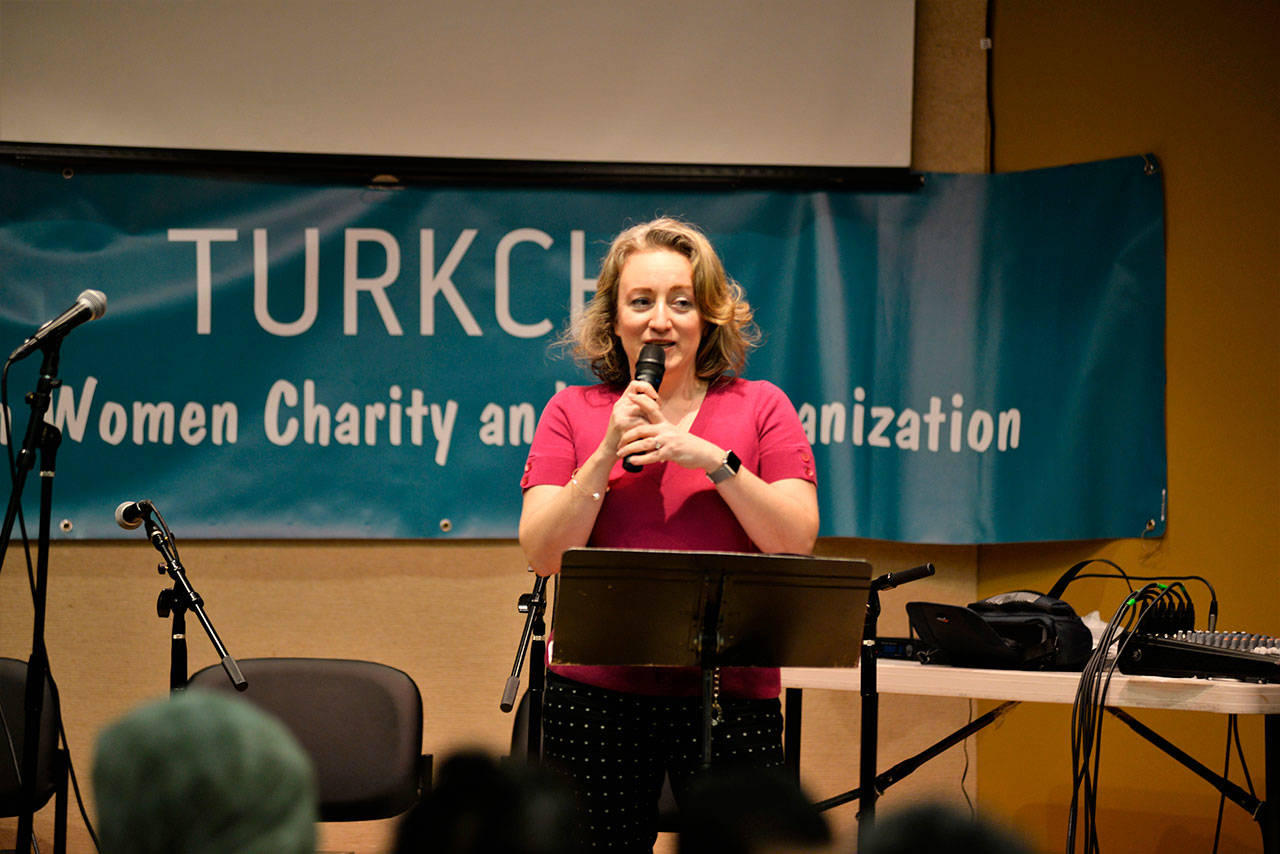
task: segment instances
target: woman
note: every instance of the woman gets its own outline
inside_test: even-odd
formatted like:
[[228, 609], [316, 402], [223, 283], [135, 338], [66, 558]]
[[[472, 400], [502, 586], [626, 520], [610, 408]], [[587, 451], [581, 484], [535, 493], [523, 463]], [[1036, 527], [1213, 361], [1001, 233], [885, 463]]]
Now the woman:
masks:
[[[615, 238], [602, 266], [594, 299], [570, 334], [577, 357], [589, 364], [602, 384], [564, 389], [552, 398], [540, 419], [522, 479], [524, 498], [518, 537], [532, 568], [542, 576], [558, 572], [563, 551], [577, 546], [780, 553], [811, 553], [819, 525], [812, 453], [790, 401], [774, 384], [737, 377], [757, 336], [749, 306], [704, 235], [693, 225], [664, 218], [628, 229]], [[656, 837], [657, 800], [665, 770], [678, 794], [699, 765], [701, 679], [695, 668], [552, 667], [545, 696], [544, 741], [546, 758], [571, 774], [583, 800], [587, 830], [595, 847], [649, 851]], [[781, 763], [780, 679], [776, 669], [723, 668], [717, 677], [720, 720], [713, 733], [713, 762], [747, 761], [766, 766]], [[642, 346], [662, 345], [666, 366], [659, 388], [632, 379]], [[624, 458], [643, 468], [635, 473], [623, 469]]]

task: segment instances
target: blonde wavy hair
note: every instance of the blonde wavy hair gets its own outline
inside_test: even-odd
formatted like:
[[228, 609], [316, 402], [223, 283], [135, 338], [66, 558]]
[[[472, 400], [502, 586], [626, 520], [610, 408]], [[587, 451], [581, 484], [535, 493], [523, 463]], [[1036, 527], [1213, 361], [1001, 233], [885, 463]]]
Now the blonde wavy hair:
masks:
[[743, 371], [748, 351], [759, 343], [760, 333], [752, 320], [753, 314], [741, 287], [726, 274], [722, 262], [707, 238], [695, 225], [665, 216], [627, 229], [615, 237], [602, 263], [594, 297], [577, 320], [562, 337], [561, 344], [570, 348], [576, 360], [587, 366], [602, 382], [619, 389], [631, 381], [629, 362], [614, 329], [617, 316], [618, 285], [622, 270], [632, 253], [654, 250], [670, 250], [686, 258], [691, 263], [695, 302], [704, 325], [695, 366], [697, 377], [710, 384]]

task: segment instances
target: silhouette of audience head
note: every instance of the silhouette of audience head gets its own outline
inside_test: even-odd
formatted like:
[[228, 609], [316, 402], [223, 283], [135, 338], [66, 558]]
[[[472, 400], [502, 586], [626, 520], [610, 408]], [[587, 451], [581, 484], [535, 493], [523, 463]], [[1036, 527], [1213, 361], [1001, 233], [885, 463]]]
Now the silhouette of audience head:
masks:
[[316, 793], [311, 763], [284, 725], [241, 699], [197, 691], [189, 691], [139, 707], [107, 726], [98, 736], [92, 770], [101, 854], [313, 854], [315, 849]]
[[878, 808], [874, 825], [861, 837], [858, 847], [859, 854], [913, 854], [924, 851], [945, 851], [951, 854], [1031, 854], [1031, 848], [1011, 833], [992, 823], [941, 805], [930, 803], [882, 813]]
[[402, 820], [397, 833], [393, 854], [489, 854], [574, 854], [584, 850], [578, 830], [575, 799], [566, 781], [549, 770], [511, 760], [497, 761], [480, 751], [459, 751], [442, 763], [433, 788]]
[[767, 852], [826, 848], [832, 839], [827, 822], [805, 795], [791, 773], [779, 768], [725, 766], [714, 768], [690, 781], [680, 798], [680, 825], [679, 854], [763, 854]]

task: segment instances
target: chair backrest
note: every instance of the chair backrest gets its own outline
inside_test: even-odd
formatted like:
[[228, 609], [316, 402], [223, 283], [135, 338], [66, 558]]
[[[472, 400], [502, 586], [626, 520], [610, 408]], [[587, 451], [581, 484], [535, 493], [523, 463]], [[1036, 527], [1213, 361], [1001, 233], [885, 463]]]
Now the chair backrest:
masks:
[[396, 817], [416, 803], [424, 783], [429, 785], [429, 758], [422, 755], [423, 712], [420, 691], [412, 679], [401, 670], [370, 661], [310, 658], [256, 658], [237, 661], [248, 685], [244, 692], [236, 692], [220, 664], [207, 667], [190, 676], [188, 688], [220, 691], [237, 695], [278, 717], [290, 730], [313, 761], [317, 779], [321, 821], [356, 821]]
[[[527, 690], [522, 695], [513, 713], [510, 756], [515, 759], [530, 761], [529, 738], [531, 696]], [[535, 762], [540, 761], [541, 757], [540, 748], [531, 759]]]
[[[0, 817], [18, 816], [22, 811], [22, 788], [19, 783], [26, 729], [25, 712], [25, 689], [28, 666], [26, 662], [10, 658], [0, 658], [0, 712], [4, 713], [0, 721]], [[37, 764], [36, 809], [43, 807], [57, 789], [59, 709], [56, 695], [49, 682], [46, 682], [41, 714], [39, 753]]]

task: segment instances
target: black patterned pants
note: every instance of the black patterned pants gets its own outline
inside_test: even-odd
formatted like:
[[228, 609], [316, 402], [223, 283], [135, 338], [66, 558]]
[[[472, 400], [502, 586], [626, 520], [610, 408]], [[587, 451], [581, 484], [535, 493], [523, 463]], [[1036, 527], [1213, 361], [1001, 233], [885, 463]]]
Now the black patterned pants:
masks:
[[[548, 673], [543, 719], [544, 755], [546, 763], [568, 775], [578, 796], [583, 833], [595, 850], [650, 852], [658, 833], [658, 803], [665, 771], [678, 802], [686, 785], [701, 769], [702, 702], [700, 697], [658, 697], [625, 693], [594, 687]], [[782, 766], [782, 718], [779, 700], [720, 699], [724, 719], [712, 728], [712, 765], [745, 764], [767, 767]]]

